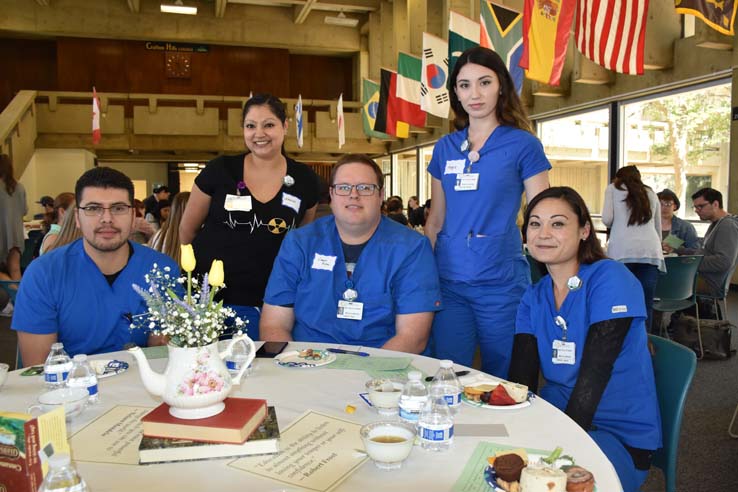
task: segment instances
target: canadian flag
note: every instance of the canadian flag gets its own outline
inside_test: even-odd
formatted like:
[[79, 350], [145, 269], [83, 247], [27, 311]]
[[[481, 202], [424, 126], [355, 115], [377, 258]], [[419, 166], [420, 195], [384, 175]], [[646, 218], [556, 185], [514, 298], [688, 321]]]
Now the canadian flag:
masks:
[[338, 100], [337, 111], [338, 140], [338, 146], [340, 150], [344, 144], [345, 146], [345, 126], [343, 106], [342, 92]]
[[95, 87], [93, 87], [92, 115], [92, 139], [93, 145], [99, 144], [101, 140], [100, 119], [100, 105], [96, 91]]

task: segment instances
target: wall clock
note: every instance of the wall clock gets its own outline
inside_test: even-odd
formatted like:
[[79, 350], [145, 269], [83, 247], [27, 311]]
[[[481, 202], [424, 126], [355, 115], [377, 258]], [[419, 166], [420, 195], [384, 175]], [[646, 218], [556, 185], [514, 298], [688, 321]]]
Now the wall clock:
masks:
[[167, 51], [165, 55], [165, 64], [166, 74], [168, 78], [190, 78], [191, 74], [191, 53], [175, 52]]

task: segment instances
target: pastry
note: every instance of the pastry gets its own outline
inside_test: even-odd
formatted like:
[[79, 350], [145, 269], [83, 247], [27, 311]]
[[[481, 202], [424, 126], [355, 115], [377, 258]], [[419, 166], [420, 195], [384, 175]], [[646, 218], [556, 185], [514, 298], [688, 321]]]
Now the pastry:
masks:
[[529, 466], [522, 470], [520, 481], [520, 488], [521, 492], [566, 492], [567, 477], [566, 473], [559, 469], [547, 467], [533, 467]]
[[521, 403], [527, 400], [528, 396], [528, 387], [521, 384], [504, 381], [499, 384], [504, 387], [508, 395], [517, 403]]
[[566, 492], [593, 492], [595, 483], [592, 473], [582, 467], [576, 466], [572, 466], [566, 471], [567, 481]]
[[494, 467], [496, 475], [501, 479], [508, 482], [519, 481], [522, 469], [525, 467], [525, 463], [519, 455], [515, 454], [505, 454], [496, 458], [494, 462]]

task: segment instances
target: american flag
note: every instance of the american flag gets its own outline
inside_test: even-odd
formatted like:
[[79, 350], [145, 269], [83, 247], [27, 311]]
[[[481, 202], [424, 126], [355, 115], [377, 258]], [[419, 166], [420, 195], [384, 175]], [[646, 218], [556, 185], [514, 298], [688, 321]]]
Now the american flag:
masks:
[[644, 53], [646, 20], [648, 8], [648, 0], [578, 0], [575, 36], [577, 47], [588, 59], [608, 69], [621, 73], [642, 75], [644, 70]]

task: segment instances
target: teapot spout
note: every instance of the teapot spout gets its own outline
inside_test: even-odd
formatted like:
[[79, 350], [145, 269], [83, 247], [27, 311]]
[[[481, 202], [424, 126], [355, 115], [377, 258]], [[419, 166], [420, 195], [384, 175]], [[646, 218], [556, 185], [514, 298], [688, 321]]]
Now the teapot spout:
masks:
[[156, 396], [162, 396], [165, 389], [165, 376], [161, 374], [157, 373], [152, 370], [146, 357], [140, 347], [136, 346], [127, 350], [136, 358], [138, 363], [139, 373], [142, 381], [147, 391]]

